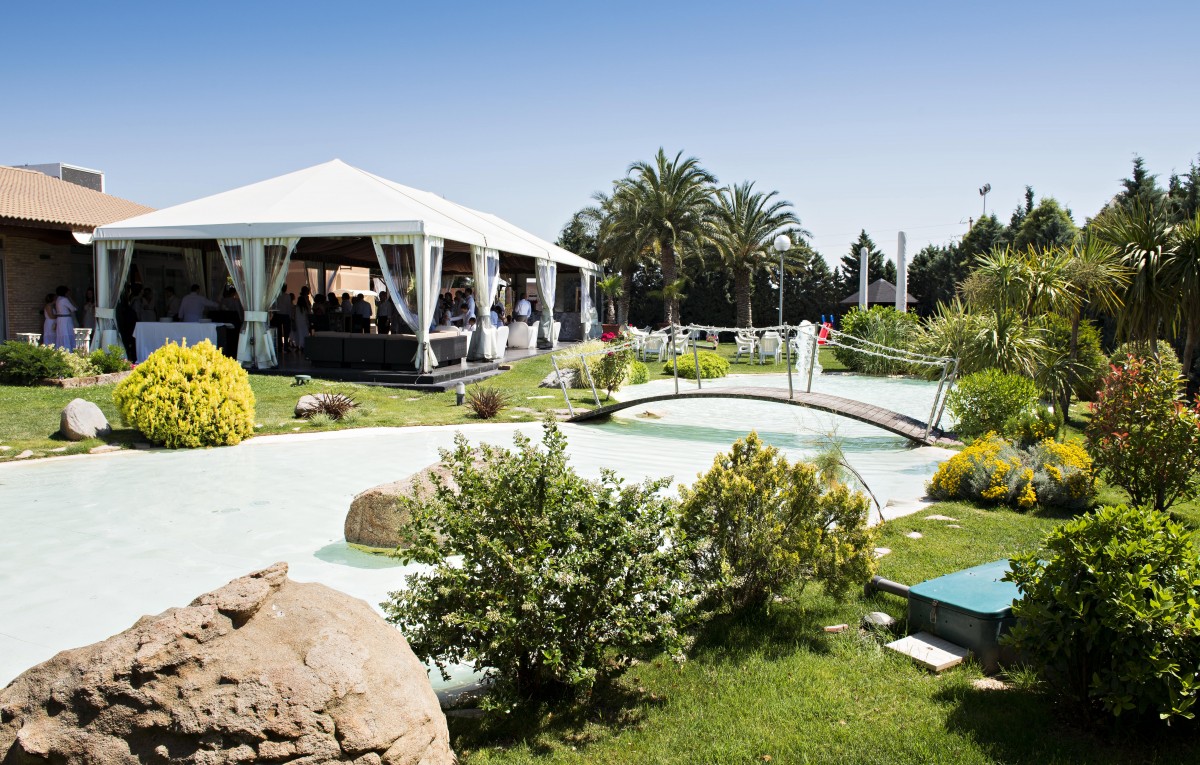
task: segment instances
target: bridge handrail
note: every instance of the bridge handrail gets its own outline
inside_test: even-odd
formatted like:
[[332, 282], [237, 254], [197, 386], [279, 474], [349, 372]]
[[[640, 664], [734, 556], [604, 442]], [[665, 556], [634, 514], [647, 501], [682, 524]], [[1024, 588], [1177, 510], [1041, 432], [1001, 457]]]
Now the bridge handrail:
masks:
[[[892, 352], [898, 355], [902, 355], [937, 363], [938, 365], [954, 361], [953, 357], [943, 357], [930, 355], [884, 345], [871, 341], [834, 329], [830, 327], [829, 338], [845, 337], [866, 345]], [[841, 345], [848, 350], [866, 353], [871, 353], [864, 349]]]

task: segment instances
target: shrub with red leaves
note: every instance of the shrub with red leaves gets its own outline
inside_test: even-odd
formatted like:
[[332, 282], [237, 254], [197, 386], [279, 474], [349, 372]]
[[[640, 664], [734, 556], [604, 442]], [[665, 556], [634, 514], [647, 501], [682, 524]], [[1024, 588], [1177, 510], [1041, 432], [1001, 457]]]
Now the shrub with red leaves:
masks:
[[1181, 381], [1169, 370], [1151, 360], [1131, 359], [1125, 365], [1112, 367], [1092, 405], [1092, 418], [1086, 429], [1087, 447], [1096, 467], [1109, 482], [1126, 490], [1133, 504], [1150, 506], [1162, 511], [1176, 502], [1193, 498], [1200, 488], [1196, 478], [1200, 473], [1200, 405], [1187, 405], [1181, 398]]

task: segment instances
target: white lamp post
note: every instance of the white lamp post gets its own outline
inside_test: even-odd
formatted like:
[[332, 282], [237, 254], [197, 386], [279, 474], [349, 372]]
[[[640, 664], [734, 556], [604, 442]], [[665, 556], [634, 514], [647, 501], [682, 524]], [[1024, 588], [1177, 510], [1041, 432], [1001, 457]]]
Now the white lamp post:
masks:
[[784, 265], [784, 254], [791, 248], [792, 243], [788, 236], [784, 234], [780, 234], [773, 240], [773, 247], [779, 255], [780, 260], [779, 269], [779, 310], [778, 325], [783, 326]]

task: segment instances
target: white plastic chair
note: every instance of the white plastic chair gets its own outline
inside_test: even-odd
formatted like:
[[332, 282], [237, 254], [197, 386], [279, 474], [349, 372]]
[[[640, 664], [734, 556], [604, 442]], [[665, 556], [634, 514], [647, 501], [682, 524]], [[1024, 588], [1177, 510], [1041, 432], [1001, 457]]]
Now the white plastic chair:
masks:
[[766, 356], [771, 356], [774, 363], [778, 363], [782, 349], [782, 339], [778, 333], [774, 331], [768, 331], [763, 334], [758, 343], [758, 351], [760, 364], [765, 364]]
[[645, 338], [643, 346], [643, 360], [648, 360], [653, 353], [656, 360], [662, 360], [666, 357], [669, 344], [669, 336], [665, 333], [655, 332], [650, 334]]
[[745, 332], [739, 331], [735, 337], [736, 348], [735, 359], [735, 363], [740, 361], [740, 357], [743, 353], [752, 358], [757, 349], [757, 339], [755, 335], [749, 332]]

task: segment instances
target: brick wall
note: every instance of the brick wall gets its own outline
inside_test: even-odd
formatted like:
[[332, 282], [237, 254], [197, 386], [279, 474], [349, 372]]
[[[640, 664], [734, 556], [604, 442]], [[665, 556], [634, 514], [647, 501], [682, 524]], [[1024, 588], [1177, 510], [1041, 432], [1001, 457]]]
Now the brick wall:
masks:
[[42, 332], [42, 316], [41, 311], [46, 293], [53, 292], [58, 285], [65, 284], [71, 288], [73, 301], [82, 308], [83, 293], [89, 285], [91, 277], [91, 257], [67, 244], [50, 244], [35, 238], [27, 238], [14, 234], [10, 228], [0, 235], [3, 245], [0, 254], [3, 258], [5, 273], [5, 293], [4, 308], [6, 313], [7, 339], [15, 339], [18, 332]]

